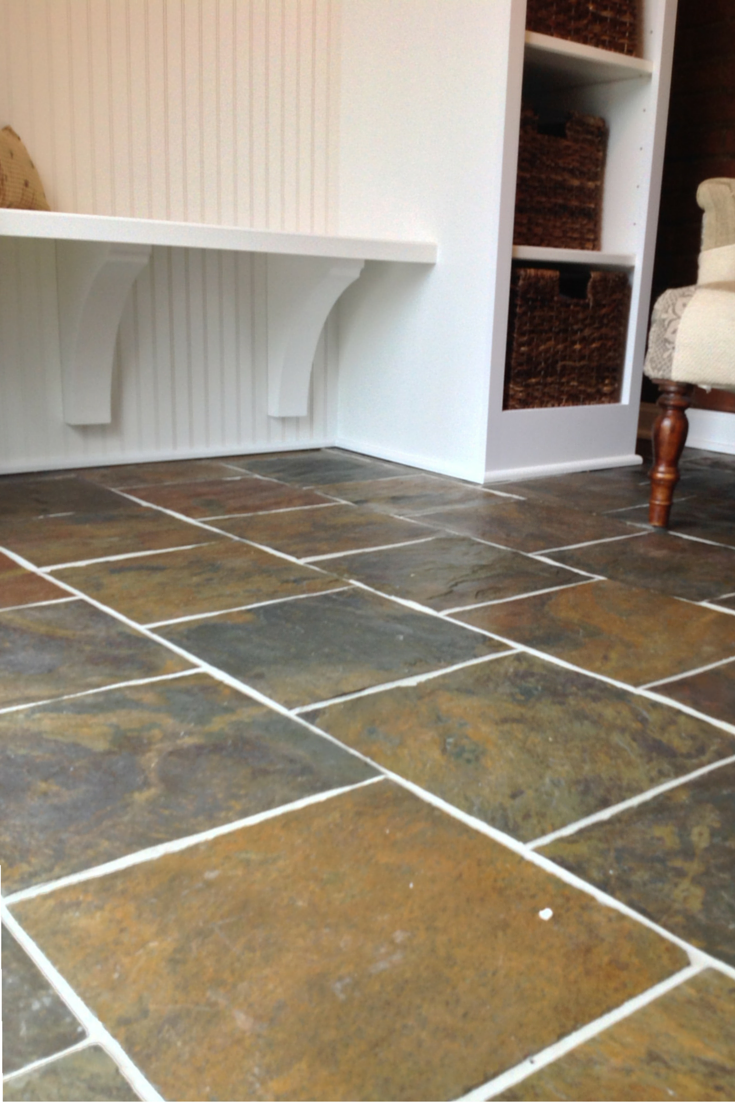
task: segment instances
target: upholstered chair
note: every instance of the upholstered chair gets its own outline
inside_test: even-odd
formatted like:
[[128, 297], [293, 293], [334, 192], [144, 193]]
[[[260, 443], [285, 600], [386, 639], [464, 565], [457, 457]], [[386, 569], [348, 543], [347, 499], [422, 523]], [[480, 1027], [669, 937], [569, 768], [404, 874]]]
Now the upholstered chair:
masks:
[[702, 239], [697, 285], [667, 290], [657, 301], [654, 308], [644, 371], [660, 387], [660, 412], [653, 429], [654, 463], [651, 473], [650, 522], [655, 527], [667, 527], [675, 487], [679, 478], [678, 463], [689, 431], [686, 413], [694, 386], [735, 390], [735, 179], [717, 178], [704, 181], [697, 191], [697, 202], [704, 212]]

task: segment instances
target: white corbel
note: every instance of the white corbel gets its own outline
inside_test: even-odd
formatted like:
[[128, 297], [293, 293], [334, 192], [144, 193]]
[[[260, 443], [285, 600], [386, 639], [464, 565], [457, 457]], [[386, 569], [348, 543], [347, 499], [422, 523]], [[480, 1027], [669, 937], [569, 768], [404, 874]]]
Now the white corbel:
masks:
[[365, 261], [270, 254], [267, 259], [268, 414], [272, 417], [302, 417], [307, 415], [309, 386], [313, 362], [320, 335], [330, 311], [344, 290], [359, 277]]
[[151, 257], [151, 245], [56, 240], [56, 253], [59, 305], [63, 409], [65, 422], [71, 425], [103, 424], [111, 422], [112, 375], [116, 338], [124, 307], [133, 283]]

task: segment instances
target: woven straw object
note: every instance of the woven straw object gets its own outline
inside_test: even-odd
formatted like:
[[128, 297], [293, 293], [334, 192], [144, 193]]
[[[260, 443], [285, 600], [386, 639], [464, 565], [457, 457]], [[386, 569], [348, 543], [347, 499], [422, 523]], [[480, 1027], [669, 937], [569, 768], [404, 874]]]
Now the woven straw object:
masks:
[[514, 244], [595, 250], [600, 248], [603, 183], [608, 130], [604, 119], [570, 112], [562, 122], [551, 126], [542, 125], [533, 107], [524, 103], [521, 117], [514, 234]]
[[631, 56], [636, 56], [638, 41], [638, 0], [528, 0], [526, 22], [529, 30]]
[[583, 275], [580, 286], [584, 297], [563, 294], [560, 288], [560, 273], [555, 270], [515, 268], [512, 275], [508, 346], [505, 383], [504, 409], [516, 409], [612, 403], [618, 400], [625, 350], [630, 291], [628, 277], [622, 272], [595, 271], [591, 273], [585, 292]]
[[10, 126], [5, 126], [0, 132], [0, 207], [48, 211], [49, 207], [40, 178], [24, 144], [20, 138]]

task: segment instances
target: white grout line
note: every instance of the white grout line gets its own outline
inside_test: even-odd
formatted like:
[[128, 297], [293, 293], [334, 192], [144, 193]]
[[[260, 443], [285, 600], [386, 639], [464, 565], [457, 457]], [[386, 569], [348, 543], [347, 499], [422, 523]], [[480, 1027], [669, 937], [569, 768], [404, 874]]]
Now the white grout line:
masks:
[[691, 979], [704, 970], [704, 964], [692, 964], [605, 1014], [530, 1057], [524, 1061], [464, 1095], [455, 1102], [484, 1102], [511, 1088], [542, 1068], [547, 1066], [578, 1047]]
[[720, 612], [729, 615], [735, 615], [735, 609], [724, 607], [712, 602], [717, 599], [715, 599], [698, 602], [693, 602], [699, 606], [710, 610]]
[[731, 545], [714, 540], [683, 533], [675, 530], [669, 530], [669, 535], [689, 541], [704, 544], [734, 551], [735, 550]]
[[31, 608], [44, 607], [61, 603], [67, 603], [76, 600], [77, 597], [69, 597], [49, 599], [49, 600], [4, 607], [0, 608], [0, 613], [2, 613]]
[[606, 580], [601, 577], [588, 577], [580, 581], [575, 581], [518, 594], [509, 597], [505, 597], [449, 609], [442, 610], [441, 615], [446, 617], [459, 612], [472, 610], [510, 602], [555, 592], [565, 589], [575, 588], [592, 582]]
[[644, 684], [641, 689], [647, 690], [676, 681], [680, 680], [686, 677], [691, 677], [710, 670], [718, 668], [731, 662], [735, 661], [735, 656], [732, 655], [723, 659], [698, 667], [675, 674], [671, 676]]
[[626, 534], [613, 537], [609, 537], [573, 544], [540, 549], [536, 552], [531, 553], [533, 557], [540, 555], [550, 555], [562, 551], [578, 549], [588, 547], [635, 538], [639, 538], [651, 534], [647, 532], [631, 532], [630, 534]]
[[200, 547], [213, 546], [215, 541], [207, 541], [198, 543], [173, 547], [120, 554], [45, 566], [38, 568], [43, 573], [49, 573], [53, 571], [126, 560], [155, 555], [163, 555], [175, 552], [188, 550]]
[[43, 699], [27, 703], [4, 707], [0, 708], [0, 715], [7, 714], [56, 703], [66, 700], [70, 700], [110, 691], [115, 691], [138, 686], [143, 686], [160, 682], [191, 676], [203, 672], [198, 669], [192, 669], [169, 674], [155, 676], [150, 678], [138, 679], [113, 683], [100, 687]]
[[264, 545], [229, 532], [224, 529], [217, 528], [202, 520], [189, 517], [168, 508], [143, 501], [131, 495], [123, 493], [117, 489], [115, 492], [128, 499], [169, 516], [177, 520], [202, 529], [208, 533], [227, 538], [234, 542], [242, 543], [256, 548], [293, 564], [301, 563], [301, 560], [294, 556], [281, 551], [271, 546]]
[[515, 650], [508, 650], [497, 653], [478, 657], [425, 673], [387, 682], [333, 698], [329, 698], [295, 708], [289, 713], [295, 716], [349, 701], [399, 688], [407, 688], [414, 687], [427, 681], [461, 670], [511, 655], [519, 652]]
[[334, 506], [338, 504], [352, 504], [347, 502], [327, 501], [328, 502], [314, 504], [261, 510], [253, 510], [243, 513], [230, 513], [206, 517], [207, 521], [247, 518], [251, 517], [302, 511], [322, 509]]
[[164, 1102], [162, 1097], [134, 1063], [119, 1043], [92, 1012], [9, 911], [4, 903], [0, 903], [3, 922], [21, 947], [28, 955], [88, 1033], [91, 1043], [99, 1043], [114, 1060], [122, 1074], [144, 1102]]
[[644, 804], [670, 790], [687, 784], [718, 769], [735, 763], [735, 754], [702, 767], [687, 774], [662, 783], [635, 796], [603, 809], [527, 843], [530, 849], [537, 849], [561, 838], [568, 837], [594, 824], [606, 821], [624, 811]]
[[[449, 803], [442, 798], [382, 766], [377, 766], [386, 778], [433, 806], [501, 845], [559, 880], [593, 898], [602, 905], [631, 919], [656, 933], [688, 954], [693, 963], [703, 962], [735, 979], [735, 967], [730, 965], [688, 942], [625, 903], [536, 851], [509, 835]], [[370, 764], [376, 765], [369, 759], [365, 759]]]
[[90, 1041], [89, 1037], [85, 1037], [82, 1041], [52, 1054], [52, 1055], [34, 1061], [13, 1072], [3, 1075], [3, 1084], [8, 1084], [13, 1080], [42, 1068], [76, 1052], [81, 1051], [91, 1046], [93, 1042]]
[[635, 694], [652, 702], [672, 708], [696, 719], [701, 720], [731, 735], [735, 735], [735, 725], [702, 712], [673, 698], [659, 694], [647, 689], [631, 689]]
[[394, 549], [420, 544], [431, 541], [437, 538], [437, 533], [433, 531], [430, 536], [423, 537], [412, 540], [406, 540], [384, 545], [369, 546], [356, 549], [345, 550], [331, 553], [307, 557], [300, 560], [303, 563], [307, 564], [348, 556]]
[[591, 579], [598, 580], [609, 580], [607, 576], [584, 570], [566, 563], [560, 563], [551, 558], [547, 558], [543, 552], [532, 553], [522, 552], [517, 552], [538, 561], [579, 574]]
[[349, 590], [353, 587], [344, 585], [328, 589], [291, 595], [286, 597], [272, 599], [265, 601], [256, 602], [243, 606], [238, 606], [221, 610], [217, 610], [196, 614], [192, 614], [174, 619], [148, 623], [143, 626], [149, 629], [181, 623], [204, 619], [209, 619], [229, 614], [234, 612], [250, 610], [294, 601], [308, 599]]
[[63, 877], [11, 893], [4, 897], [4, 904], [9, 907], [73, 886], [103, 877], [183, 851], [238, 831], [329, 800], [384, 780], [383, 774], [356, 783], [316, 793], [191, 835], [180, 837], [142, 849]]
[[484, 492], [498, 496], [506, 499], [522, 501], [529, 500], [526, 496], [492, 489], [488, 486], [483, 486], [482, 488]]

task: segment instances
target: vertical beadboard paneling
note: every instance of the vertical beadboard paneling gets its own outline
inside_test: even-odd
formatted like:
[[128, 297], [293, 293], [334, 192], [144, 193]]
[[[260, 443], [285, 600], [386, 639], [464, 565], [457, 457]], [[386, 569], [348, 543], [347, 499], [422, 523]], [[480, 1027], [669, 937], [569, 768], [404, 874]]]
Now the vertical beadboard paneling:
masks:
[[[315, 232], [335, 232], [339, 0], [0, 0], [0, 126], [10, 122], [25, 140], [40, 171], [51, 205], [56, 209]], [[265, 258], [258, 256], [158, 248], [134, 286], [120, 325], [113, 383], [113, 422], [108, 426], [69, 427], [62, 420], [54, 254], [52, 244], [0, 240], [0, 426], [0, 470], [15, 470], [190, 454], [223, 453], [327, 442], [335, 437], [336, 322], [330, 319], [316, 353], [309, 417], [275, 420], [267, 416]]]

